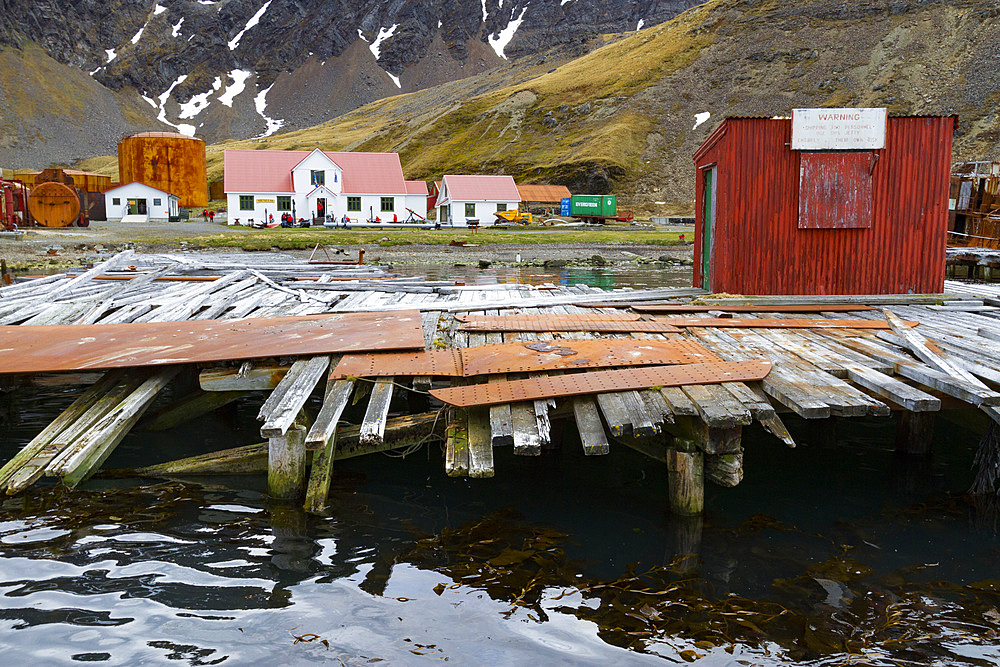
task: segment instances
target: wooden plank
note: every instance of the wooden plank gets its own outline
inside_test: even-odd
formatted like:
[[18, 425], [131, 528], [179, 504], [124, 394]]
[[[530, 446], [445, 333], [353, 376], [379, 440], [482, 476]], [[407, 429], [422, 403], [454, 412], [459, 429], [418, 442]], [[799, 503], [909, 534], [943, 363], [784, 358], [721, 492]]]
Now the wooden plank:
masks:
[[845, 368], [851, 381], [883, 398], [890, 400], [911, 411], [918, 412], [940, 410], [941, 402], [937, 397], [932, 396], [896, 379], [860, 365], [847, 365]]
[[286, 364], [251, 362], [246, 362], [238, 368], [215, 368], [202, 370], [199, 374], [199, 386], [206, 391], [261, 391], [274, 389], [289, 371], [291, 364]]
[[121, 378], [124, 371], [112, 371], [105, 374], [94, 384], [82, 393], [54, 420], [29, 442], [0, 469], [0, 488], [6, 489], [13, 474], [36, 455], [64, 430], [74, 423], [96, 403], [104, 394], [115, 386]]
[[692, 385], [680, 387], [696, 406], [703, 421], [711, 427], [718, 428], [732, 428], [738, 425], [747, 425], [752, 423], [752, 416], [746, 408], [722, 387], [707, 385]]
[[659, 391], [669, 405], [673, 414], [677, 416], [691, 416], [699, 414], [697, 408], [680, 387], [662, 387]]
[[355, 383], [349, 380], [337, 380], [327, 383], [322, 407], [307, 435], [305, 440], [306, 450], [324, 450], [329, 449], [329, 444], [335, 437], [339, 420], [350, 399]]
[[593, 399], [585, 397], [577, 397], [572, 399], [575, 422], [580, 436], [584, 454], [589, 456], [609, 454], [609, 445], [599, 413]]
[[382, 442], [394, 385], [393, 378], [379, 378], [373, 385], [370, 401], [362, 422], [360, 440], [361, 444], [378, 444]]
[[157, 371], [111, 412], [97, 423], [81, 438], [79, 452], [62, 469], [62, 481], [66, 486], [74, 487], [86, 480], [95, 472], [136, 423], [158, 394], [173, 378], [180, 370], [179, 365]]
[[771, 403], [767, 400], [766, 395], [762, 397], [755, 393], [749, 386], [744, 383], [737, 383], [723, 383], [722, 386], [749, 411], [753, 418], [757, 419], [766, 418], [774, 415], [775, 411]]
[[532, 403], [526, 402], [519, 402], [510, 405], [513, 428], [513, 442], [515, 455], [526, 456], [538, 456], [541, 452], [541, 441]]
[[704, 473], [707, 480], [724, 487], [730, 488], [738, 485], [743, 480], [743, 449], [737, 452], [711, 455], [706, 455], [704, 459]]
[[283, 435], [291, 426], [318, 383], [325, 375], [330, 364], [330, 358], [326, 356], [319, 356], [295, 362], [292, 369], [272, 395], [279, 395], [280, 399], [276, 401], [269, 399], [264, 405], [271, 409], [266, 413], [263, 406], [258, 416], [263, 413], [265, 420], [261, 428], [262, 437], [269, 438]]
[[496, 383], [444, 388], [432, 390], [431, 394], [443, 402], [464, 407], [471, 405], [492, 404], [566, 396], [590, 394], [656, 387], [695, 384], [710, 384], [729, 381], [760, 380], [771, 370], [771, 362], [766, 360], [676, 365], [587, 372]]
[[[837, 328], [860, 329], [889, 329], [889, 323], [875, 320], [855, 319], [823, 319], [819, 318], [807, 319], [742, 318], [683, 318], [672, 317], [658, 320], [682, 328], [695, 327], [742, 328], [748, 327], [755, 328], [805, 328], [820, 329]], [[913, 326], [919, 325], [918, 321], [911, 321], [906, 323]]]
[[268, 452], [268, 493], [271, 498], [282, 499], [297, 499], [303, 496], [306, 490], [306, 463], [307, 455], [304, 444], [306, 430], [298, 425], [294, 425], [282, 434], [269, 439]]
[[491, 478], [495, 475], [493, 457], [489, 418], [487, 409], [480, 407], [468, 410], [469, 417], [468, 426], [468, 442], [469, 476], [473, 478]]
[[704, 470], [703, 455], [700, 451], [692, 452], [684, 452], [673, 449], [667, 449], [667, 456], [669, 501], [671, 509], [674, 513], [686, 516], [701, 514], [704, 507]]
[[631, 417], [620, 393], [601, 393], [596, 395], [596, 402], [612, 436], [616, 437], [632, 436]]
[[[491, 436], [493, 446], [509, 446], [515, 444], [514, 429], [511, 406], [507, 404], [491, 405], [488, 411]], [[508, 381], [506, 375], [489, 376], [488, 382], [499, 383]]]

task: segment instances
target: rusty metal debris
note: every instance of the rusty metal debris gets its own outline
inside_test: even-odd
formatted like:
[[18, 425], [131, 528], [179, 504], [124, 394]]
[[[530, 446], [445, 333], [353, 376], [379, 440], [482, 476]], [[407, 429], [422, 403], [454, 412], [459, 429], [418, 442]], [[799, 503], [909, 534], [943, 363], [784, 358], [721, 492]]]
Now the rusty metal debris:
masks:
[[669, 312], [708, 312], [712, 311], [733, 312], [833, 312], [865, 311], [876, 310], [872, 306], [848, 304], [805, 304], [783, 305], [735, 305], [731, 306], [711, 305], [677, 304], [633, 304], [629, 307], [638, 312], [654, 313]]
[[625, 313], [586, 313], [582, 314], [548, 314], [528, 315], [482, 316], [463, 314], [459, 314], [454, 317], [457, 321], [470, 323], [475, 322], [506, 322], [510, 321], [525, 322], [533, 322], [537, 321], [547, 323], [576, 322], [582, 320], [589, 321], [635, 321], [640, 319], [639, 314]]
[[672, 386], [761, 380], [769, 373], [772, 365], [770, 361], [738, 361], [634, 368], [586, 372], [520, 380], [434, 389], [429, 393], [439, 400], [458, 407], [499, 404], [542, 399]]
[[562, 340], [555, 344], [549, 342], [509, 343], [480, 346], [461, 350], [464, 376], [522, 372], [530, 372], [578, 368], [607, 368], [611, 367], [674, 364], [687, 364], [718, 361], [717, 357], [697, 342], [688, 341], [634, 340], [607, 339], [603, 340]]
[[329, 375], [331, 380], [356, 377], [419, 376], [465, 376], [572, 369], [671, 364], [687, 364], [719, 361], [718, 357], [698, 343], [691, 341], [629, 340], [608, 339], [597, 340], [561, 341], [557, 344], [542, 341], [493, 344], [455, 350], [441, 350], [406, 352], [384, 352], [345, 355]]
[[613, 319], [605, 319], [608, 315], [595, 317], [585, 314], [579, 315], [513, 316], [466, 316], [466, 322], [458, 327], [458, 331], [485, 332], [514, 332], [518, 331], [539, 332], [555, 332], [578, 331], [627, 333], [633, 332], [676, 333], [680, 331], [664, 321], [652, 321]]
[[232, 320], [204, 320], [144, 323], [40, 326], [0, 326], [0, 373], [40, 372], [149, 366], [294, 355], [306, 355], [361, 351], [423, 348], [424, 342], [419, 311], [400, 311], [391, 313], [355, 313]]
[[442, 376], [457, 377], [462, 375], [462, 360], [458, 349], [405, 352], [390, 352], [366, 354], [353, 354], [345, 355], [331, 372], [329, 379], [334, 380], [352, 377], [430, 376]]
[[[889, 325], [886, 321], [874, 320], [848, 319], [777, 319], [761, 318], [751, 319], [729, 318], [669, 318], [658, 321], [666, 322], [677, 327], [729, 327], [772, 328], [776, 329], [787, 328], [843, 328], [866, 329], [890, 329]], [[908, 326], [917, 326], [920, 322], [914, 321], [907, 321]]]

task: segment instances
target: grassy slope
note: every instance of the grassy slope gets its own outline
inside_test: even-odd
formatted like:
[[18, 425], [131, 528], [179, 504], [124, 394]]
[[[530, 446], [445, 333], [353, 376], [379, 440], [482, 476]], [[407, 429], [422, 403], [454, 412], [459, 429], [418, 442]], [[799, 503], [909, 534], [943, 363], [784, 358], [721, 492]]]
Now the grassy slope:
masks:
[[[951, 3], [915, 4], [904, 13], [850, 13], [843, 3], [821, 0], [746, 2], [739, 0], [712, 0], [668, 22], [609, 42], [589, 54], [553, 69], [498, 68], [484, 75], [378, 101], [319, 126], [257, 141], [226, 142], [208, 147], [209, 180], [221, 178], [223, 148], [249, 148], [399, 151], [408, 178], [434, 179], [444, 173], [507, 173], [524, 182], [561, 182], [583, 192], [589, 174], [601, 169], [613, 178], [615, 191], [640, 212], [665, 212], [654, 200], [673, 202], [683, 211], [692, 198], [691, 154], [725, 115], [785, 115], [798, 106], [886, 106], [894, 113], [960, 113], [963, 122], [955, 144], [955, 159], [1000, 159], [1000, 118], [992, 111], [1000, 99], [993, 44], [1000, 43], [1000, 24], [982, 18], [990, 10], [985, 0], [957, 0]], [[692, 130], [694, 113], [712, 111], [712, 121]], [[114, 161], [86, 165], [114, 174]]]

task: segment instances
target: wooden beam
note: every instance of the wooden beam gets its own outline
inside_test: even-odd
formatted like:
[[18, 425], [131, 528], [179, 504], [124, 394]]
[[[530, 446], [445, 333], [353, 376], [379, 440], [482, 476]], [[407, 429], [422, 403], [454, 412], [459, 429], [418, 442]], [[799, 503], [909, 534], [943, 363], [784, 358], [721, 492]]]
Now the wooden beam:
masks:
[[306, 484], [306, 451], [304, 443], [306, 432], [304, 428], [295, 425], [287, 429], [284, 434], [270, 438], [268, 448], [268, 493], [270, 497], [278, 499], [298, 499], [304, 495]]
[[671, 511], [677, 514], [688, 516], [701, 514], [704, 509], [704, 468], [703, 455], [701, 451], [687, 452], [679, 451], [675, 449], [667, 449], [666, 453], [668, 473], [668, 492]]
[[572, 401], [574, 417], [581, 440], [584, 454], [589, 456], [609, 454], [609, 447], [607, 437], [597, 407], [591, 397], [574, 397]]
[[468, 434], [469, 476], [475, 478], [492, 478], [495, 473], [494, 469], [489, 411], [483, 407], [469, 409]]

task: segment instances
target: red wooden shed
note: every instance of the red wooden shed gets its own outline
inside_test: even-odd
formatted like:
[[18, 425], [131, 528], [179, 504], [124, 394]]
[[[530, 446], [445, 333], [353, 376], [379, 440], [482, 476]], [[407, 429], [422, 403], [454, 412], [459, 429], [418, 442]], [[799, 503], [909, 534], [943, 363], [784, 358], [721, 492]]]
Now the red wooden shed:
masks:
[[[881, 136], [868, 142], [851, 136], [852, 131], [830, 132], [797, 119], [795, 145], [809, 150], [793, 149], [793, 121], [788, 118], [726, 118], [696, 152], [696, 228], [694, 285], [711, 291], [738, 294], [812, 294], [934, 293], [943, 291], [952, 137], [958, 121], [957, 116], [915, 116], [886, 118], [883, 110], [857, 110], [881, 114]], [[798, 110], [831, 118], [830, 110]], [[807, 137], [803, 127], [821, 138]]]

